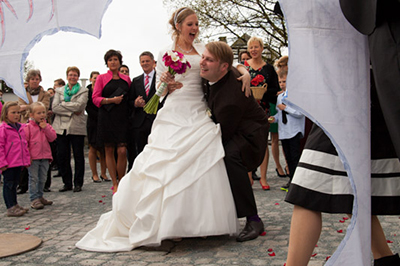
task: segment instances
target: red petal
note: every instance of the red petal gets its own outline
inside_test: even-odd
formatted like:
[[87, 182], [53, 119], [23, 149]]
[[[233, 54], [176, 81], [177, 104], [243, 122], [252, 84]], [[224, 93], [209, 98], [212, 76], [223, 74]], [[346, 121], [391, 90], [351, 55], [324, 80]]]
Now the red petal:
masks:
[[275, 205], [281, 205], [279, 203], [275, 203]]
[[318, 247], [317, 243], [315, 246], [316, 247]]
[[343, 217], [343, 220], [348, 220], [350, 218], [348, 217]]
[[272, 252], [273, 250], [274, 249], [270, 248], [269, 247], [268, 252]]
[[397, 236], [395, 233], [394, 236]]
[[387, 243], [393, 243], [393, 241], [389, 240], [387, 240]]
[[102, 203], [104, 201], [100, 200], [99, 199], [99, 203]]
[[30, 228], [30, 226], [28, 226], [24, 229], [27, 230], [31, 229]]
[[327, 256], [326, 258], [326, 262], [329, 258], [330, 259], [331, 256]]
[[102, 198], [106, 197], [106, 195], [102, 195]]
[[339, 229], [341, 230], [337, 230], [338, 233], [343, 233], [343, 230]]
[[346, 221], [342, 220], [339, 220], [340, 223], [344, 223]]
[[275, 254], [273, 251], [272, 253], [268, 253], [268, 255], [272, 257], [276, 255]]
[[261, 233], [260, 236], [265, 236], [266, 234], [265, 230], [264, 232]]
[[314, 257], [318, 254], [316, 253], [315, 253], [310, 256], [313, 257]]

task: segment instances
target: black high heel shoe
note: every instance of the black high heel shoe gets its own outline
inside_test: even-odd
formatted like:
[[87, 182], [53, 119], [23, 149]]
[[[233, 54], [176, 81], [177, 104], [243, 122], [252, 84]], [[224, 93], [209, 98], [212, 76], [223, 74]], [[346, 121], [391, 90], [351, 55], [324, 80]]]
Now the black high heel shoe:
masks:
[[94, 183], [101, 183], [103, 181], [99, 180], [94, 180], [93, 176], [92, 175], [92, 179]]
[[111, 180], [107, 178], [103, 178], [101, 174], [100, 176], [101, 180], [105, 181], [106, 182], [111, 182]]
[[279, 177], [283, 178], [288, 176], [285, 174], [280, 174], [277, 168], [276, 167], [276, 172], [278, 176]]

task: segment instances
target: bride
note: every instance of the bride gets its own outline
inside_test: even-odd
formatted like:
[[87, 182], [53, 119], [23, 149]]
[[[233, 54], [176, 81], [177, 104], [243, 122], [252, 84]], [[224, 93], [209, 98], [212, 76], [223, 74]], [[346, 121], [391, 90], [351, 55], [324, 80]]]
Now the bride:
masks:
[[[80, 249], [101, 252], [129, 251], [140, 246], [159, 245], [163, 239], [186, 237], [197, 237], [213, 235], [237, 234], [238, 225], [234, 203], [223, 159], [224, 155], [219, 124], [214, 123], [207, 114], [207, 110], [201, 86], [200, 67], [199, 63], [205, 45], [193, 43], [199, 32], [197, 15], [191, 8], [179, 8], [172, 16], [169, 22], [173, 30], [174, 43], [160, 52], [157, 67], [157, 79], [169, 82], [169, 92], [173, 91], [177, 84], [182, 88], [171, 93], [157, 115], [147, 145], [141, 154], [136, 158], [132, 169], [120, 182], [117, 193], [113, 195], [112, 211], [102, 215], [95, 228], [86, 234], [76, 245]], [[176, 50], [184, 54], [192, 67], [185, 75], [178, 75], [171, 83], [171, 77], [166, 75], [167, 70], [161, 59], [167, 50]], [[248, 73], [244, 68], [240, 67], [241, 73]]]

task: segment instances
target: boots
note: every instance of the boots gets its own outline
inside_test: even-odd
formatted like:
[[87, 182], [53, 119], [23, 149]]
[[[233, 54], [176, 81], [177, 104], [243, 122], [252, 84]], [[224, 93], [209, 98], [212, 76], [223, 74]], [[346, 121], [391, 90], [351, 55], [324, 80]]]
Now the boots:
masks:
[[400, 258], [398, 254], [395, 254], [395, 255], [383, 257], [378, 259], [374, 260], [374, 266], [396, 266], [400, 265]]

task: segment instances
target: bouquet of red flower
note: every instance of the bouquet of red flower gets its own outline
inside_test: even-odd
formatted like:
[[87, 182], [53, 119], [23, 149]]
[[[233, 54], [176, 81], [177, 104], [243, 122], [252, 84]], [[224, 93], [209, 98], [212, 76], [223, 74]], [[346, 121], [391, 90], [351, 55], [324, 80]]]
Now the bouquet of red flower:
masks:
[[[168, 71], [171, 75], [180, 74], [184, 74], [191, 66], [189, 62], [186, 59], [183, 54], [176, 51], [170, 50], [165, 53], [162, 60], [167, 68], [168, 66]], [[154, 96], [150, 100], [144, 107], [144, 111], [149, 114], [156, 114], [158, 107], [160, 97], [163, 93], [166, 87], [167, 87], [167, 83], [163, 82], [157, 90]]]
[[259, 74], [255, 76], [251, 81], [251, 85], [256, 86], [257, 86], [262, 82], [264, 81], [264, 76], [263, 76]]

